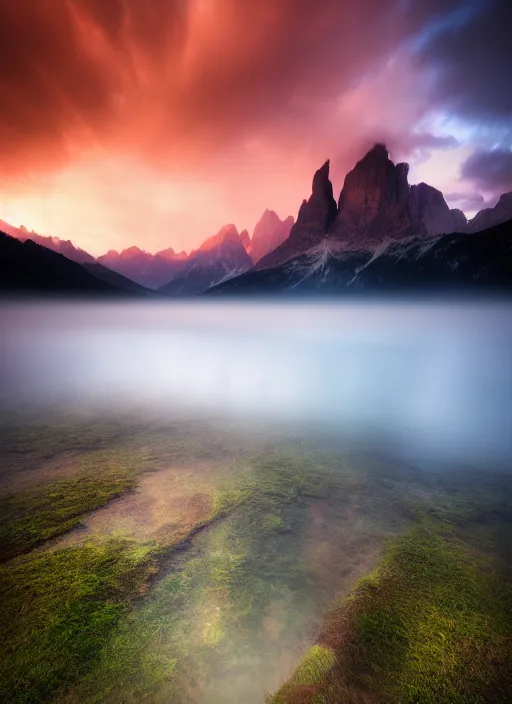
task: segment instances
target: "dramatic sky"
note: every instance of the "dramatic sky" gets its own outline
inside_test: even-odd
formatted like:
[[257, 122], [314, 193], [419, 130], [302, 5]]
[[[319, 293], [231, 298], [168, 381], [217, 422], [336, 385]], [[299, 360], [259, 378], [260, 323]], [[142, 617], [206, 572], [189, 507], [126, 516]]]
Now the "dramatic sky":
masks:
[[451, 205], [471, 214], [512, 188], [512, 42], [512, 1], [503, 0], [0, 0], [0, 219], [70, 240], [96, 254], [136, 244], [150, 252], [166, 247], [192, 249], [227, 222], [251, 230], [265, 207], [274, 208], [280, 216], [296, 215], [301, 199], [309, 195], [313, 171], [330, 157], [335, 191], [340, 191], [345, 173], [374, 141], [386, 141], [394, 159], [411, 162], [411, 183], [423, 180], [443, 190]]

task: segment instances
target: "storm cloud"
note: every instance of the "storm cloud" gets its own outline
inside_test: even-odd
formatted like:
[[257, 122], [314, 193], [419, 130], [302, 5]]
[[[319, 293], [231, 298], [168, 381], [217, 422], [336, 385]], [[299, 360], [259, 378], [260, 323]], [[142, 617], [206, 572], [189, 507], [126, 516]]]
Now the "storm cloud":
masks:
[[459, 13], [451, 16], [452, 20], [447, 19], [442, 31], [435, 33], [431, 40], [425, 44], [421, 52], [424, 62], [435, 75], [432, 94], [434, 100], [461, 117], [485, 121], [495, 125], [500, 124], [511, 136], [512, 130], [512, 92], [509, 87], [512, 64], [512, 44], [510, 40], [510, 28], [512, 24], [512, 3], [508, 0], [470, 0], [459, 4]]
[[[37, 230], [38, 216], [48, 230], [74, 213], [73, 231], [81, 213], [97, 212], [106, 246], [130, 245], [143, 220], [149, 248], [169, 245], [169, 233], [182, 233], [173, 242], [179, 247], [196, 244], [228, 220], [249, 228], [266, 206], [293, 215], [309, 188], [312, 171], [329, 156], [333, 161], [333, 176], [338, 185], [362, 150], [377, 140], [388, 142], [394, 156], [422, 163], [435, 151], [456, 151], [460, 137], [440, 131], [429, 120], [430, 114], [449, 109], [451, 116], [499, 123], [503, 141], [512, 100], [508, 87], [510, 53], [506, 29], [511, 10], [507, 0], [481, 3], [456, 0], [363, 0], [355, 2], [296, 0], [73, 0], [0, 0], [0, 88], [3, 98], [0, 114], [0, 189]], [[154, 205], [130, 196], [137, 217], [123, 216], [124, 235], [113, 235], [120, 216], [111, 212], [115, 202], [125, 202], [129, 193], [166, 190], [171, 194], [164, 211], [154, 214]], [[209, 218], [188, 220], [177, 194], [182, 185], [194, 181], [190, 194], [210, 193]], [[123, 194], [114, 194], [122, 181], [126, 186]], [[87, 222], [83, 232], [94, 230], [94, 222]], [[43, 199], [45, 211], [33, 203]], [[143, 174], [147, 185], [137, 189]], [[138, 223], [130, 233], [130, 220]]]
[[505, 192], [512, 191], [512, 150], [495, 149], [490, 151], [477, 150], [462, 164], [461, 173], [464, 178], [472, 181], [480, 188], [485, 191], [499, 195]]

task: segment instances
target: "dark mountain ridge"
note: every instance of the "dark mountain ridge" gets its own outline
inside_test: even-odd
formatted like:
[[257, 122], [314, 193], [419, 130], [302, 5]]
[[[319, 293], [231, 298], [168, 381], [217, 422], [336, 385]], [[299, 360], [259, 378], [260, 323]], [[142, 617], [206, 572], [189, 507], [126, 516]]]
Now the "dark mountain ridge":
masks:
[[476, 234], [454, 233], [444, 235], [414, 237], [400, 241], [391, 241], [374, 251], [366, 249], [346, 249], [327, 237], [318, 245], [279, 266], [263, 270], [255, 270], [214, 287], [207, 294], [214, 295], [300, 294], [318, 292], [343, 295], [366, 293], [485, 293], [512, 294], [512, 220]]
[[287, 240], [257, 263], [256, 269], [275, 268], [328, 240], [332, 249], [373, 251], [391, 241], [407, 240], [413, 237], [426, 237], [454, 232], [475, 232], [504, 222], [512, 218], [512, 194], [503, 195], [495, 207], [482, 211], [469, 222], [462, 211], [449, 208], [442, 192], [425, 183], [410, 186], [408, 180], [409, 165], [405, 163], [393, 164], [385, 144], [376, 144], [355, 166], [347, 175], [337, 203], [334, 201], [332, 184], [329, 178], [329, 161], [314, 174], [311, 197], [302, 203], [297, 220]]
[[[457, 282], [462, 271], [469, 286], [469, 269], [460, 266], [463, 261], [473, 261], [473, 280], [492, 285], [490, 270], [503, 285], [503, 271], [490, 259], [497, 256], [508, 262], [509, 252], [505, 240], [490, 235], [487, 241], [489, 252], [479, 240], [472, 242], [462, 236], [490, 229], [512, 219], [512, 193], [504, 194], [494, 207], [481, 210], [469, 223], [461, 211], [449, 208], [442, 192], [424, 183], [410, 186], [408, 180], [408, 163], [394, 164], [384, 144], [376, 144], [346, 176], [337, 203], [329, 176], [329, 160], [314, 174], [310, 198], [302, 202], [296, 222], [290, 217], [282, 221], [275, 212], [267, 209], [255, 227], [252, 238], [245, 229], [240, 234], [234, 225], [227, 225], [188, 255], [184, 252], [177, 253], [170, 247], [153, 255], [135, 246], [119, 252], [112, 250], [96, 259], [67, 240], [40, 236], [4, 223], [4, 229], [22, 243], [33, 239], [47, 249], [81, 265], [84, 271], [114, 288], [135, 294], [149, 295], [148, 288], [158, 290], [154, 295], [180, 296], [198, 294], [212, 287], [233, 292], [258, 280], [265, 287], [280, 281], [279, 290], [350, 286], [353, 290], [359, 280], [366, 289], [372, 285], [393, 286], [392, 276], [403, 282], [416, 267], [420, 282], [427, 269], [434, 271], [426, 254], [437, 252], [438, 277], [447, 284], [447, 273], [438, 268], [451, 256], [451, 281]], [[44, 270], [43, 257], [29, 256], [31, 249], [17, 250], [12, 244], [6, 249], [16, 265], [9, 276], [6, 267], [2, 287], [19, 289], [23, 280], [28, 288], [52, 288]], [[45, 259], [59, 281], [55, 288], [64, 288], [64, 264]], [[454, 240], [446, 240], [438, 253], [439, 238], [447, 233], [457, 233]], [[486, 269], [477, 268], [476, 254], [487, 262]], [[27, 272], [22, 273], [20, 268], [23, 257], [27, 262]], [[273, 271], [270, 277], [255, 275], [266, 270]], [[371, 285], [370, 274], [377, 277]]]
[[113, 285], [99, 278], [79, 264], [58, 253], [27, 239], [23, 242], [0, 231], [0, 292], [4, 294], [11, 293], [17, 294], [26, 293], [53, 295], [102, 296], [120, 297], [130, 295], [128, 291]]

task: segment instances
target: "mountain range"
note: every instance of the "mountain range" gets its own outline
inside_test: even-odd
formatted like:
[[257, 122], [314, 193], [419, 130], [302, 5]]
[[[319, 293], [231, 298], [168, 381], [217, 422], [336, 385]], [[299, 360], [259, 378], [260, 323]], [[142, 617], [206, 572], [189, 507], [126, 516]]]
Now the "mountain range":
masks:
[[15, 293], [88, 296], [123, 296], [134, 292], [129, 289], [136, 284], [127, 281], [127, 288], [123, 287], [122, 282], [110, 283], [86, 269], [89, 264], [82, 265], [56, 252], [29, 239], [22, 241], [0, 231], [0, 292], [4, 294]]
[[[15, 258], [18, 273], [25, 253], [31, 253], [27, 270], [34, 271], [34, 258], [39, 250], [30, 249], [32, 243], [61, 256], [104, 285], [137, 295], [179, 296], [194, 295], [207, 291], [218, 294], [313, 291], [402, 290], [406, 288], [512, 288], [512, 193], [503, 194], [494, 208], [486, 208], [468, 221], [462, 211], [449, 208], [442, 192], [424, 183], [413, 185], [408, 184], [409, 165], [405, 163], [393, 163], [385, 146], [377, 143], [346, 176], [339, 198], [335, 200], [328, 161], [314, 174], [310, 197], [301, 203], [296, 222], [291, 216], [282, 221], [274, 211], [266, 210], [251, 235], [229, 223], [189, 254], [168, 248], [153, 255], [134, 246], [119, 252], [112, 250], [97, 259], [68, 241], [42, 236], [0, 221], [2, 253]], [[26, 247], [19, 250], [4, 240], [8, 234]], [[16, 287], [11, 275], [5, 279], [2, 288]], [[52, 271], [61, 270], [66, 265], [53, 259]], [[44, 290], [53, 290], [52, 285], [41, 285], [42, 270], [36, 277]], [[27, 276], [20, 276], [27, 285]]]
[[[288, 237], [294, 218], [289, 217], [282, 221], [274, 211], [266, 210], [255, 227], [252, 236], [245, 229], [239, 234], [234, 225], [225, 226], [214, 236], [209, 238], [197, 249], [188, 254], [184, 251], [177, 253], [170, 247], [152, 254], [134, 246], [121, 251], [111, 250], [97, 258], [77, 247], [70, 241], [52, 237], [42, 236], [22, 226], [17, 228], [0, 219], [0, 231], [22, 241], [30, 240], [64, 256], [77, 263], [90, 265], [97, 264], [128, 279], [142, 287], [155, 290], [166, 287], [176, 279], [177, 283], [168, 292], [178, 291], [181, 295], [197, 293], [210, 285], [220, 282], [230, 275], [238, 274], [250, 268], [263, 256], [282, 243]], [[102, 270], [98, 266], [91, 270], [98, 273]]]
[[494, 208], [483, 210], [468, 222], [462, 211], [449, 208], [441, 192], [425, 183], [410, 186], [408, 182], [409, 164], [392, 162], [384, 145], [376, 144], [346, 176], [338, 201], [334, 200], [332, 184], [329, 179], [329, 161], [314, 174], [311, 197], [302, 203], [297, 220], [285, 242], [260, 260], [252, 271], [212, 288], [214, 294], [317, 291], [337, 292], [441, 289], [512, 288], [512, 194], [504, 194]]

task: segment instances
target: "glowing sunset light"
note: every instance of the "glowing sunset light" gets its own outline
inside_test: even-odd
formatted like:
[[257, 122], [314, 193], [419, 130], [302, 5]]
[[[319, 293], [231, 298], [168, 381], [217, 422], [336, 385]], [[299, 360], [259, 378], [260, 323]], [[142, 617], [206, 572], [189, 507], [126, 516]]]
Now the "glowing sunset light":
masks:
[[510, 93], [508, 87], [510, 4], [499, 0], [482, 3], [469, 1], [463, 12], [455, 0], [409, 3], [369, 0], [354, 3], [263, 0], [255, 4], [232, 0], [190, 0], [186, 2], [119, 0], [22, 0], [0, 3], [0, 87], [2, 91], [0, 189], [1, 217], [9, 222], [75, 242], [95, 254], [136, 244], [147, 251], [194, 249], [228, 222], [250, 232], [266, 207], [295, 217], [303, 197], [307, 197], [313, 171], [329, 156], [334, 189], [339, 192], [345, 175], [368, 146], [379, 140], [388, 144], [392, 157], [411, 162], [411, 182], [425, 181], [451, 195], [450, 205], [473, 213], [478, 203], [496, 201], [501, 192], [512, 189], [512, 177], [493, 178], [486, 184], [463, 165], [475, 153], [503, 159], [512, 144]]

